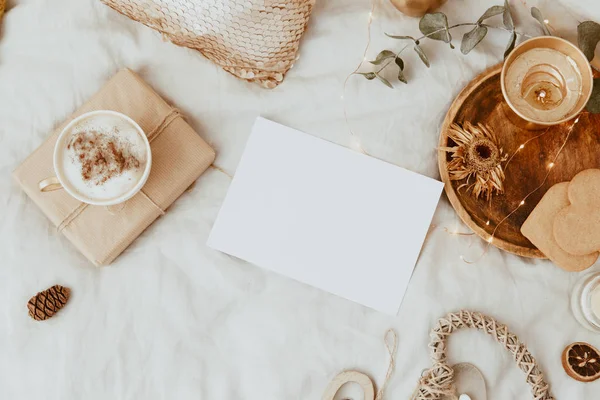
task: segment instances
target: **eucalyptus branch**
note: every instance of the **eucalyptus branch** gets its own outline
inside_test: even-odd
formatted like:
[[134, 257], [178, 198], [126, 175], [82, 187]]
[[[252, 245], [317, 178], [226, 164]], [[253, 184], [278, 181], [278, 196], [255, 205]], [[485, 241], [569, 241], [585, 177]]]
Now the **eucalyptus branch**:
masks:
[[386, 37], [387, 36], [394, 39], [408, 39], [414, 41], [417, 45], [422, 40], [436, 33], [445, 31], [446, 29], [451, 30], [458, 27], [469, 26], [480, 26], [493, 29], [503, 30], [509, 32], [513, 32], [517, 35], [522, 36], [527, 38], [531, 38], [532, 36], [513, 30], [507, 28], [502, 26], [496, 26], [480, 23], [474, 22], [472, 23], [461, 23], [450, 26], [447, 28], [442, 28], [435, 31], [429, 34], [421, 36], [420, 38], [415, 38], [408, 36], [403, 36], [391, 35], [386, 33]]
[[380, 72], [387, 67], [390, 63], [394, 61], [394, 59], [399, 57], [400, 54], [407, 48], [408, 48], [408, 45], [405, 45], [400, 51], [395, 54], [395, 58], [393, 59], [391, 58], [380, 68], [375, 72], [378, 73]]
[[[522, 33], [516, 32], [510, 8], [506, 0], [504, 6], [493, 6], [487, 9], [477, 22], [468, 22], [449, 25], [446, 15], [440, 12], [425, 15], [419, 22], [419, 29], [423, 35], [417, 39], [411, 36], [398, 36], [385, 34], [389, 37], [396, 39], [407, 39], [413, 42], [414, 50], [426, 66], [430, 67], [429, 59], [420, 44], [422, 40], [428, 39], [446, 42], [453, 49], [451, 30], [460, 27], [470, 26], [474, 28], [464, 35], [461, 44], [461, 52], [467, 54], [485, 37], [489, 29], [498, 29], [507, 31], [511, 33], [508, 45], [505, 51], [505, 57], [515, 47], [517, 35], [529, 37]], [[398, 80], [407, 83], [404, 73], [404, 61], [400, 56], [410, 45], [406, 45], [398, 53], [390, 50], [384, 50], [377, 55], [376, 59], [370, 62], [374, 65], [381, 66], [373, 72], [359, 72], [355, 74], [363, 75], [368, 80], [378, 79], [389, 87], [393, 88], [390, 82], [382, 76], [381, 72], [394, 63], [399, 67]], [[483, 22], [488, 19], [501, 13], [503, 17], [503, 26], [494, 26]]]
[[[514, 32], [516, 35], [521, 36], [526, 38], [530, 38], [533, 36], [520, 32], [519, 32], [513, 29], [509, 29], [503, 26], [496, 26], [484, 24], [479, 24], [482, 26], [493, 29], [503, 30], [507, 32], [512, 33]], [[472, 23], [469, 25], [476, 25], [476, 23]]]
[[[405, 36], [385, 34], [390, 38], [402, 40], [409, 40], [413, 42], [403, 47], [397, 52], [386, 50], [381, 51], [374, 60], [369, 63], [379, 66], [374, 72], [353, 72], [370, 80], [377, 79], [392, 89], [392, 84], [380, 74], [393, 63], [399, 68], [397, 77], [400, 82], [407, 83], [404, 73], [405, 62], [400, 56], [406, 49], [412, 45], [414, 50], [426, 67], [430, 67], [429, 59], [420, 44], [422, 40], [427, 39], [446, 42], [453, 49], [451, 30], [460, 27], [468, 26], [474, 28], [463, 35], [461, 42], [461, 52], [466, 55], [483, 40], [489, 29], [505, 30], [511, 34], [504, 53], [505, 58], [515, 47], [517, 36], [529, 38], [529, 35], [516, 31], [508, 1], [504, 0], [504, 6], [493, 6], [487, 9], [481, 17], [475, 22], [468, 22], [449, 25], [446, 15], [440, 12], [423, 15], [419, 23], [419, 29], [422, 33], [422, 37]], [[578, 25], [578, 45], [590, 62], [595, 56], [595, 50], [600, 40], [600, 24], [592, 21], [584, 21]], [[594, 86], [591, 97], [586, 107], [590, 113], [600, 113], [600, 78], [594, 80]], [[531, 14], [540, 24], [544, 35], [551, 35], [547, 22], [539, 9], [532, 7]], [[498, 15], [502, 15], [503, 26], [490, 25], [483, 21]]]
[[[418, 38], [414, 38], [410, 36], [400, 36], [390, 35], [386, 33], [386, 36], [396, 39], [403, 39], [412, 40], [415, 45], [419, 45], [421, 40], [428, 38], [440, 32], [448, 30], [448, 31], [458, 27], [469, 26], [477, 26], [477, 23], [460, 23], [448, 27], [439, 29]], [[388, 57], [386, 62], [378, 69], [374, 72], [376, 76], [394, 61], [399, 58], [400, 54], [409, 46], [407, 45], [397, 52], [394, 57]], [[478, 24], [481, 26], [494, 29], [499, 29], [511, 32], [514, 32], [504, 27], [492, 26], [485, 24]], [[531, 36], [521, 33], [515, 31], [515, 34], [527, 37]], [[362, 73], [353, 73], [362, 75]], [[430, 66], [426, 64], [428, 68]]]

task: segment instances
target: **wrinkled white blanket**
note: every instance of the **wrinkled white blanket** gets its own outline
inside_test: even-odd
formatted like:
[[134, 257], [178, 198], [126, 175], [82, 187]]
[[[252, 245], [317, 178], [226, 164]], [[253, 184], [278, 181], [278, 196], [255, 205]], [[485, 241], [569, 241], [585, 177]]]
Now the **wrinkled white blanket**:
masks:
[[[396, 318], [392, 318], [213, 251], [204, 244], [231, 180], [218, 170], [210, 170], [161, 219], [148, 229], [111, 267], [96, 270], [53, 226], [10, 178], [11, 171], [42, 142], [51, 129], [104, 84], [121, 67], [137, 70], [158, 92], [184, 112], [195, 129], [218, 150], [217, 165], [233, 175], [255, 117], [259, 115], [349, 147], [352, 143], [343, 115], [341, 84], [359, 61], [366, 43], [366, 24], [370, 7], [368, 0], [318, 0], [296, 64], [280, 87], [270, 91], [235, 79], [194, 52], [162, 41], [158, 34], [118, 14], [95, 0], [11, 0], [0, 29], [0, 280], [0, 399], [210, 399], [214, 400], [319, 399], [330, 379], [342, 369], [359, 368], [382, 382], [388, 357], [381, 339], [387, 327], [395, 327], [399, 335], [397, 366], [388, 388], [387, 398], [408, 399], [423, 368], [429, 367], [428, 332], [437, 318], [453, 310], [468, 308], [491, 314], [506, 323], [526, 342], [548, 376], [557, 400], [596, 399], [600, 390], [600, 382], [582, 385], [566, 377], [559, 356], [567, 343], [582, 340], [600, 345], [600, 338], [578, 326], [569, 309], [570, 289], [580, 275], [565, 273], [548, 262], [523, 259], [493, 248], [478, 264], [465, 264], [458, 256], [483, 248], [479, 239], [467, 236], [450, 236], [443, 228], [467, 231], [443, 196], [404, 302]], [[433, 65], [427, 70], [411, 50], [406, 53], [408, 85], [397, 84], [395, 91], [356, 76], [349, 81], [346, 99], [350, 124], [369, 154], [437, 179], [436, 148], [441, 121], [450, 103], [464, 85], [478, 73], [500, 61], [507, 33], [491, 32], [483, 44], [466, 57], [440, 42], [423, 43]], [[488, 382], [489, 400], [531, 399], [524, 377], [504, 350], [480, 333], [466, 332], [451, 339], [450, 362], [470, 361], [480, 367]], [[383, 33], [418, 34], [417, 20], [402, 16], [384, 0], [376, 7], [369, 58], [384, 48], [400, 49], [401, 44], [385, 37]], [[31, 295], [58, 282], [73, 288], [71, 303], [56, 317], [41, 324], [28, 318], [25, 304]], [[450, 0], [443, 8], [452, 22], [474, 21], [493, 2]], [[600, 20], [598, 0], [568, 0], [575, 12]], [[535, 23], [524, 11], [519, 21], [526, 31], [536, 32]], [[510, 0], [521, 12], [540, 1]], [[553, 13], [551, 24], [575, 17], [561, 11]], [[544, 1], [543, 7], [558, 6], [556, 2]]]

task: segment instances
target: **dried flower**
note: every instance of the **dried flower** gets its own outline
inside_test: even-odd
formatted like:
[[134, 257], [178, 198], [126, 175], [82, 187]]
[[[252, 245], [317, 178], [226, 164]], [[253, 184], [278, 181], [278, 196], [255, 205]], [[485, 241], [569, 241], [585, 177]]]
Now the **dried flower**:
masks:
[[453, 147], [443, 147], [441, 150], [451, 153], [452, 160], [447, 164], [450, 180], [467, 180], [457, 188], [460, 189], [464, 187], [470, 188], [477, 199], [481, 195], [490, 201], [494, 193], [499, 194], [503, 193], [505, 176], [501, 163], [506, 161], [507, 157], [497, 143], [495, 136], [489, 128], [481, 124], [473, 125], [469, 122], [465, 122], [463, 126], [453, 123], [448, 132], [448, 138], [457, 144]]

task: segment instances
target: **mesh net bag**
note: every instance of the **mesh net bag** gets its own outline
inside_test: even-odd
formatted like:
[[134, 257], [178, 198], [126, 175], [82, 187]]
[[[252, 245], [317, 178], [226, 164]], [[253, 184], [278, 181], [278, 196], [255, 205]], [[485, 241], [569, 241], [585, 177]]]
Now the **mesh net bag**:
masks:
[[295, 61], [301, 37], [305, 30], [315, 0], [100, 0], [119, 12], [160, 32], [173, 43], [198, 50], [207, 58], [235, 76], [251, 82], [256, 82], [267, 88], [272, 88], [281, 83], [285, 74], [292, 66]]

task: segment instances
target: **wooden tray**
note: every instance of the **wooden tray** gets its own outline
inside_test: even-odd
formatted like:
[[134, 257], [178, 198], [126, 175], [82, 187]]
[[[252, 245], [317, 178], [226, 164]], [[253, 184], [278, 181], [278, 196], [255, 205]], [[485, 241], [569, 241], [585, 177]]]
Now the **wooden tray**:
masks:
[[[440, 150], [438, 154], [439, 169], [446, 193], [452, 205], [464, 223], [483, 239], [488, 240], [497, 224], [519, 205], [522, 199], [542, 183], [547, 172], [548, 165], [554, 158], [563, 142], [572, 121], [549, 128], [544, 135], [530, 142], [516, 154], [506, 169], [505, 194], [495, 195], [490, 203], [483, 199], [476, 200], [466, 188], [456, 189], [464, 181], [450, 181], [446, 166], [450, 159], [450, 154]], [[590, 168], [600, 168], [600, 115], [584, 113], [575, 127], [565, 147], [559, 156], [545, 184], [535, 193], [510, 217], [502, 223], [496, 232], [492, 244], [499, 248], [521, 256], [536, 258], [545, 258], [543, 254], [520, 233], [520, 227], [547, 190], [556, 183], [570, 180], [580, 171]], [[461, 124], [465, 121], [486, 124], [494, 131], [501, 147], [510, 156], [527, 140], [541, 134], [544, 130], [529, 131], [516, 126], [509, 121], [500, 85], [501, 64], [482, 73], [466, 86], [454, 101], [447, 114], [442, 127], [439, 143], [440, 147], [455, 145], [447, 136], [448, 127], [454, 122]]]

